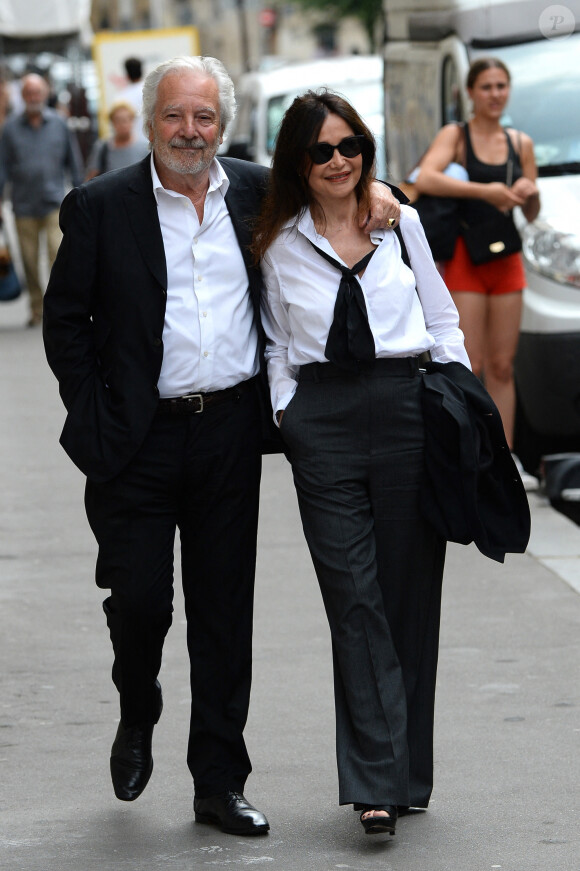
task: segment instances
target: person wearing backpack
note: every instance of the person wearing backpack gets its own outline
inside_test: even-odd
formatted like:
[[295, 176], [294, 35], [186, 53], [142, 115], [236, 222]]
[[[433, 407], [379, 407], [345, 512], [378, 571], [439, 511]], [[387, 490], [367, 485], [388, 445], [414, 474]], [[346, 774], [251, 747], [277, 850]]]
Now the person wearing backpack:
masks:
[[109, 111], [108, 116], [112, 129], [112, 137], [104, 139], [98, 139], [93, 146], [88, 160], [85, 181], [89, 180], [108, 171], [125, 167], [137, 162], [148, 154], [148, 146], [146, 141], [135, 136], [134, 129], [135, 110], [131, 104], [125, 101], [116, 101]]

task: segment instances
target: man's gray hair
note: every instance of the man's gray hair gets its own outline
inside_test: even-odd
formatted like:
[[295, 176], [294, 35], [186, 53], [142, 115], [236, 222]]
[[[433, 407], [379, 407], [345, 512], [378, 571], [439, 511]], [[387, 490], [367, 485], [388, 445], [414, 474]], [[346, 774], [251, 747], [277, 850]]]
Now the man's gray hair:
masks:
[[162, 79], [170, 73], [178, 73], [184, 71], [194, 71], [213, 78], [217, 84], [219, 95], [220, 123], [222, 135], [234, 119], [236, 112], [234, 85], [224, 65], [217, 59], [212, 57], [192, 56], [180, 56], [164, 62], [159, 65], [146, 76], [143, 87], [143, 102], [142, 111], [144, 132], [147, 137], [154, 118], [158, 87]]

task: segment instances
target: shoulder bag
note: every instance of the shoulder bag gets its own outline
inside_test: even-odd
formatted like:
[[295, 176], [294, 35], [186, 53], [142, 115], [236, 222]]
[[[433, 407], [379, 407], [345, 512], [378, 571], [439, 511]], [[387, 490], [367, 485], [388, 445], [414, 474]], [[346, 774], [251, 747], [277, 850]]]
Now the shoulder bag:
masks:
[[14, 267], [3, 228], [0, 226], [0, 302], [12, 301], [18, 298], [21, 293], [21, 285]]
[[[464, 240], [470, 259], [474, 265], [478, 265], [496, 260], [521, 251], [522, 247], [521, 238], [514, 222], [512, 212], [506, 213], [497, 210], [497, 214], [491, 219], [478, 224], [469, 226], [462, 220], [461, 225], [461, 234]], [[507, 163], [506, 174], [506, 186], [511, 187], [513, 176], [513, 160], [510, 156]]]
[[[435, 261], [445, 261], [451, 259], [453, 255], [457, 238], [461, 231], [460, 216], [460, 201], [453, 197], [435, 196], [421, 193], [416, 200], [410, 204], [417, 210]], [[451, 163], [444, 171], [446, 174], [452, 165]], [[463, 131], [463, 123], [458, 127]]]
[[433, 196], [421, 194], [415, 202], [410, 204], [417, 210], [435, 261], [445, 261], [451, 259], [460, 230], [459, 202], [454, 198]]

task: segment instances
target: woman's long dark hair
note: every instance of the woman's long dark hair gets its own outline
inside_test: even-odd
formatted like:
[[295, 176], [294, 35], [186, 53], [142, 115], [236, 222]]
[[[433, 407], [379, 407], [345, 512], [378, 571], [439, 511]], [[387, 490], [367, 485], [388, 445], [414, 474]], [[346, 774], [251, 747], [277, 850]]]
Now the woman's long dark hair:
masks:
[[277, 138], [267, 192], [264, 199], [260, 215], [255, 224], [252, 249], [257, 261], [261, 258], [287, 221], [300, 214], [306, 206], [312, 210], [317, 219], [324, 220], [323, 210], [312, 194], [308, 181], [311, 165], [306, 148], [317, 142], [322, 125], [329, 114], [336, 114], [350, 126], [354, 135], [365, 135], [365, 141], [362, 153], [362, 173], [355, 189], [357, 200], [362, 207], [368, 204], [370, 183], [374, 177], [376, 147], [373, 135], [355, 109], [339, 94], [324, 89], [319, 91], [309, 91], [295, 99], [284, 115]]

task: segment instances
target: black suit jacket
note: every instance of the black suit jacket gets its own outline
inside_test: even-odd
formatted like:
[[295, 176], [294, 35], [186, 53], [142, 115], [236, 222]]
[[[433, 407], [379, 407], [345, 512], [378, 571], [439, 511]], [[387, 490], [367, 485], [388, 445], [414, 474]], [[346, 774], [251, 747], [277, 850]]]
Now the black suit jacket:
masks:
[[422, 511], [444, 539], [464, 544], [474, 541], [481, 553], [503, 563], [506, 552], [525, 552], [530, 534], [530, 512], [526, 493], [507, 444], [499, 411], [480, 381], [469, 369], [458, 362], [440, 363], [427, 363], [423, 381], [422, 405], [426, 431], [425, 451], [426, 473], [421, 494]]
[[[44, 339], [48, 363], [57, 377], [67, 416], [60, 442], [77, 466], [93, 481], [105, 481], [117, 475], [137, 452], [149, 429], [158, 405], [158, 383], [163, 353], [162, 339], [167, 293], [167, 269], [148, 157], [136, 165], [103, 175], [71, 191], [62, 203], [60, 218], [63, 238], [46, 291], [44, 309]], [[230, 181], [226, 202], [246, 267], [257, 327], [264, 345], [259, 311], [262, 282], [260, 270], [253, 264], [248, 248], [251, 237], [251, 219], [258, 213], [268, 171], [259, 165], [227, 158], [220, 159]], [[265, 373], [262, 365], [261, 383], [262, 421], [265, 451], [280, 450], [276, 429], [272, 423]]]

